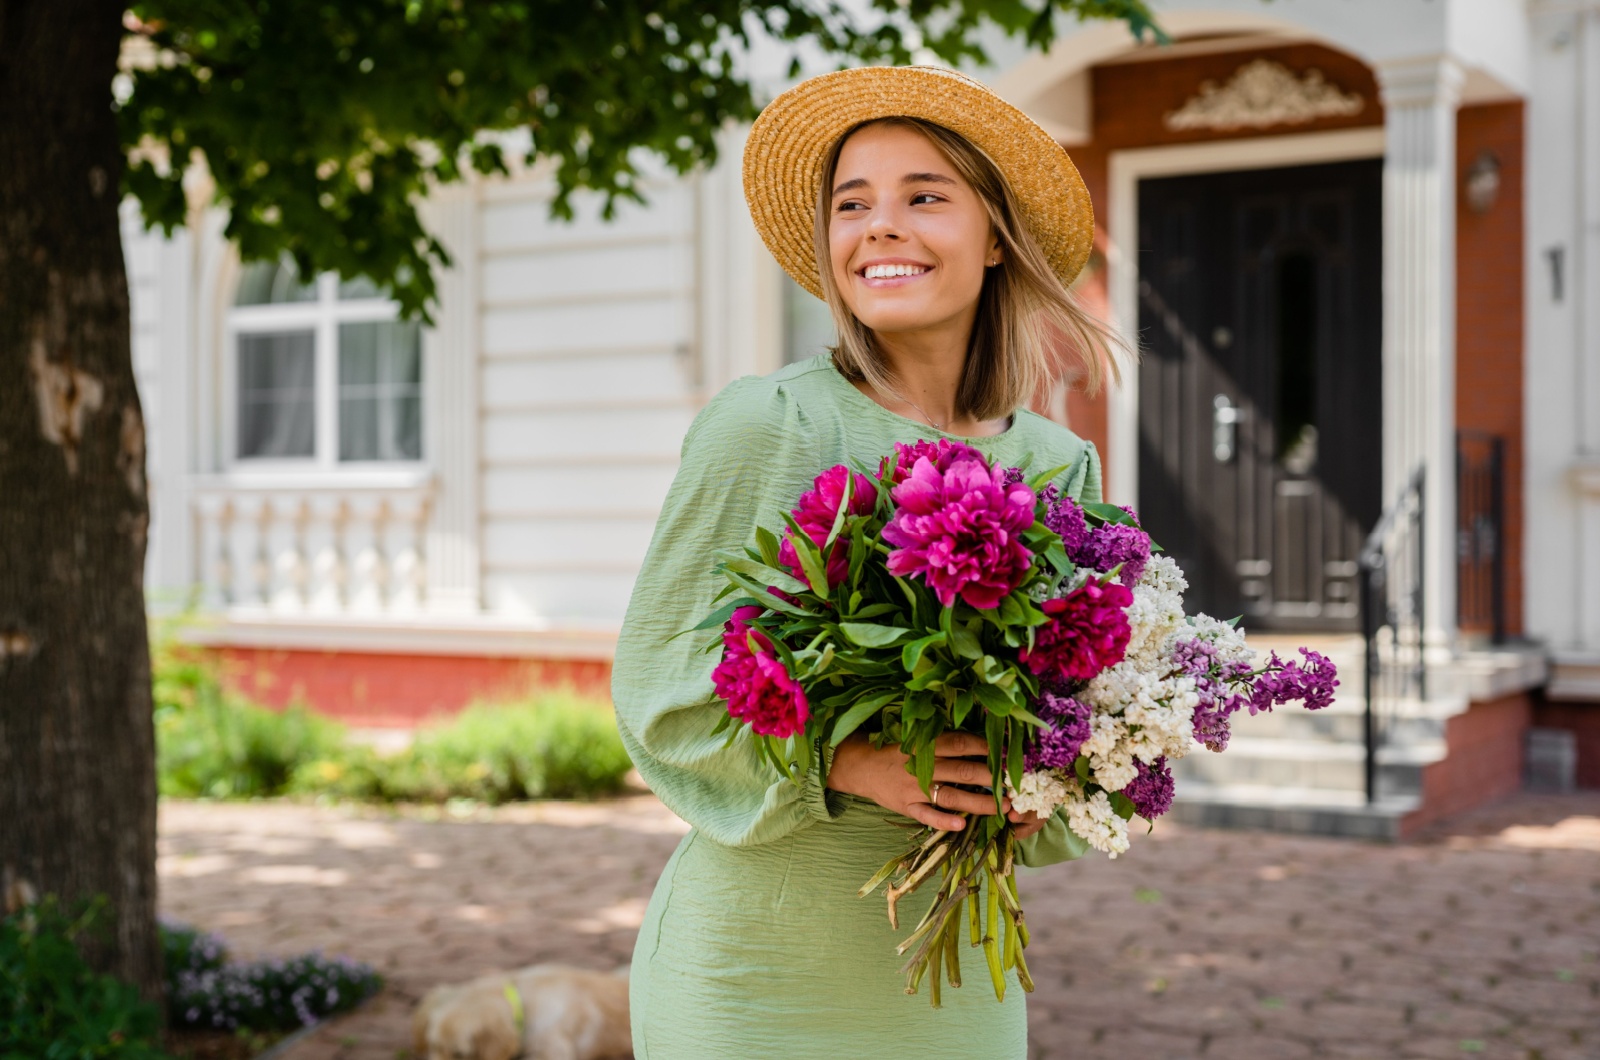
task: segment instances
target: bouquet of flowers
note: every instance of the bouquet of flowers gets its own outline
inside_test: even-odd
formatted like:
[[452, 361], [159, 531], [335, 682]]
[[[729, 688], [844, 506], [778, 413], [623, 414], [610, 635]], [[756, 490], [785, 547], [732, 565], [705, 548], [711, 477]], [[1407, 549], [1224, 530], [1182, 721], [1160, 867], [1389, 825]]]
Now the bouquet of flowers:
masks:
[[[1327, 658], [1303, 648], [1301, 660], [1257, 663], [1234, 624], [1183, 611], [1183, 572], [1150, 541], [1130, 509], [1074, 502], [1049, 484], [1065, 467], [1030, 475], [1024, 467], [996, 468], [973, 448], [943, 440], [897, 446], [875, 469], [839, 465], [822, 472], [786, 517], [783, 532], [757, 526], [754, 548], [717, 554], [728, 600], [696, 629], [722, 628], [713, 682], [728, 708], [716, 727], [732, 740], [747, 728], [764, 759], [798, 784], [822, 751], [860, 730], [877, 746], [898, 745], [925, 793], [933, 780], [935, 739], [959, 730], [984, 736], [995, 801], [1045, 816], [1062, 806], [1072, 832], [1113, 858], [1128, 848], [1130, 819], [1153, 820], [1168, 810], [1174, 793], [1169, 763], [1199, 744], [1218, 752], [1227, 746], [1231, 715], [1300, 700], [1312, 710], [1329, 704], [1338, 681]], [[938, 896], [900, 946], [909, 994], [928, 978], [932, 1002], [939, 1005], [941, 978], [959, 987], [962, 920], [971, 946], [982, 947], [997, 997], [1003, 999], [1007, 969], [1032, 990], [1024, 952], [1029, 936], [1014, 877], [1016, 838], [1005, 815], [973, 816], [959, 833], [927, 829], [860, 889], [864, 897], [886, 883], [889, 921], [898, 929], [897, 901], [937, 878]]]

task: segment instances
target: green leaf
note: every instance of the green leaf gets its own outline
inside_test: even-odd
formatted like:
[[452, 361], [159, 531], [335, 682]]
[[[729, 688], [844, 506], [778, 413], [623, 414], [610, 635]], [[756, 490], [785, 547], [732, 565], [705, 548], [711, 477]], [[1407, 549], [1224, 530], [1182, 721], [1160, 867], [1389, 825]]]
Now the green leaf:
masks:
[[945, 643], [945, 635], [940, 632], [927, 635], [905, 644], [902, 648], [901, 660], [903, 668], [908, 672], [915, 672], [924, 652], [929, 648]]
[[829, 741], [830, 746], [836, 747], [862, 724], [871, 717], [881, 711], [883, 707], [899, 698], [900, 692], [893, 690], [867, 696], [856, 703], [836, 720]]
[[960, 728], [970, 713], [976, 701], [972, 691], [967, 689], [960, 689], [955, 692], [951, 718], [953, 726]]
[[1137, 521], [1130, 515], [1117, 506], [1106, 503], [1092, 502], [1080, 505], [1086, 513], [1104, 522], [1137, 527]]
[[769, 567], [778, 568], [781, 548], [781, 543], [776, 535], [769, 529], [758, 526], [755, 531], [755, 536], [758, 550], [763, 560]]
[[719, 608], [697, 625], [673, 635], [668, 641], [672, 640], [689, 633], [723, 626], [729, 619], [734, 611], [743, 606], [759, 606], [764, 607], [765, 605], [750, 597], [741, 597]]
[[767, 591], [765, 586], [735, 571], [726, 571], [728, 578], [758, 598], [766, 598], [761, 601], [763, 607], [789, 615], [811, 617], [811, 612], [800, 606], [789, 602]]
[[719, 552], [716, 556], [722, 560], [719, 566], [725, 569], [737, 571], [760, 581], [765, 584], [794, 595], [810, 592], [810, 586], [789, 574], [752, 558], [735, 556], [731, 553]]
[[992, 717], [1004, 718], [1011, 714], [1015, 707], [1013, 700], [1002, 690], [990, 684], [979, 684], [973, 688], [972, 692]]
[[1007, 750], [1009, 778], [1013, 787], [1020, 786], [1024, 771], [1024, 740], [1020, 722], [1007, 719]]
[[848, 621], [839, 623], [839, 628], [847, 638], [861, 647], [880, 648], [891, 646], [904, 637], [913, 634], [914, 630], [903, 627], [866, 622], [852, 622]]
[[855, 475], [847, 473], [842, 498], [829, 532], [822, 547], [822, 551], [826, 554], [830, 551], [840, 535], [850, 509], [850, 504], [854, 489]]
[[984, 653], [978, 632], [981, 628], [981, 619], [973, 619], [966, 623], [954, 625], [951, 630], [950, 644], [952, 649], [958, 657], [975, 661], [981, 658]]
[[929, 740], [921, 743], [916, 749], [912, 759], [912, 763], [920, 787], [925, 794], [929, 792], [932, 781], [936, 760], [933, 741]]
[[1086, 784], [1090, 783], [1090, 779], [1089, 764], [1087, 756], [1080, 754], [1074, 761], [1073, 769], [1080, 783]]
[[1114, 812], [1125, 821], [1131, 819], [1136, 813], [1135, 805], [1129, 797], [1119, 791], [1110, 793], [1109, 798], [1110, 804]]
[[826, 598], [830, 592], [822, 555], [810, 538], [798, 524], [790, 513], [784, 513], [784, 518], [790, 530], [790, 542], [796, 553], [811, 589], [817, 596]]
[[1068, 464], [1059, 466], [1032, 476], [1027, 480], [1027, 484], [1037, 493], [1047, 484], [1074, 465]]

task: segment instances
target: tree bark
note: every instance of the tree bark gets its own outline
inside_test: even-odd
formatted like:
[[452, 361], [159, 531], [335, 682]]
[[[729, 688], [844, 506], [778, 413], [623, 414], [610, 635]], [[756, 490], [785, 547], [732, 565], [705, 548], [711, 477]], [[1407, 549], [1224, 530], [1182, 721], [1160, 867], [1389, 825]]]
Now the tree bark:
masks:
[[142, 417], [131, 356], [128, 295], [118, 212], [122, 156], [112, 106], [123, 6], [103, 0], [0, 0], [0, 894], [15, 902], [27, 889], [71, 902], [105, 894], [112, 914], [108, 935], [83, 942], [90, 962], [136, 985], [147, 999], [160, 999], [161, 983], [156, 923], [154, 741], [143, 576], [148, 518]]

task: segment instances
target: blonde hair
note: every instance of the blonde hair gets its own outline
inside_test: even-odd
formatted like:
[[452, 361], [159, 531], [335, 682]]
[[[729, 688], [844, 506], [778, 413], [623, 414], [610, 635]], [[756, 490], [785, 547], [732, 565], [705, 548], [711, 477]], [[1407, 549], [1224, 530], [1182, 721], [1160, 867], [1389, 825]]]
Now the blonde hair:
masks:
[[1083, 309], [1053, 269], [1032, 234], [1020, 222], [1017, 201], [998, 167], [983, 151], [955, 131], [921, 119], [897, 116], [866, 121], [845, 132], [834, 144], [824, 162], [814, 225], [814, 245], [822, 287], [837, 329], [838, 343], [832, 350], [833, 359], [846, 378], [865, 381], [880, 392], [895, 393], [895, 379], [875, 343], [872, 331], [846, 307], [833, 274], [828, 233], [837, 163], [845, 143], [858, 131], [874, 124], [910, 128], [924, 134], [978, 194], [1005, 255], [1000, 265], [986, 269], [957, 398], [955, 413], [983, 420], [999, 418], [1028, 403], [1045, 383], [1057, 377], [1063, 364], [1056, 350], [1065, 342], [1075, 350], [1087, 391], [1096, 392], [1106, 376], [1120, 381], [1120, 362], [1129, 353], [1119, 334]]

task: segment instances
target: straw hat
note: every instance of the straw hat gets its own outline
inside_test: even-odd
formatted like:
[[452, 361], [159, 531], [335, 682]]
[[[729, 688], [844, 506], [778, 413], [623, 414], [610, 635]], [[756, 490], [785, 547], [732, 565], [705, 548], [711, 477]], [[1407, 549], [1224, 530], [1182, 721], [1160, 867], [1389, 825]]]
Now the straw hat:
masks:
[[914, 66], [857, 68], [813, 77], [781, 94], [763, 110], [752, 127], [743, 155], [743, 183], [751, 215], [766, 245], [785, 270], [811, 294], [823, 298], [812, 233], [824, 158], [837, 139], [854, 126], [878, 118], [903, 115], [929, 121], [966, 137], [996, 164], [1020, 205], [1021, 218], [1063, 283], [1070, 283], [1086, 263], [1093, 239], [1093, 213], [1087, 189], [1066, 151], [1032, 119], [975, 80], [951, 70]]

